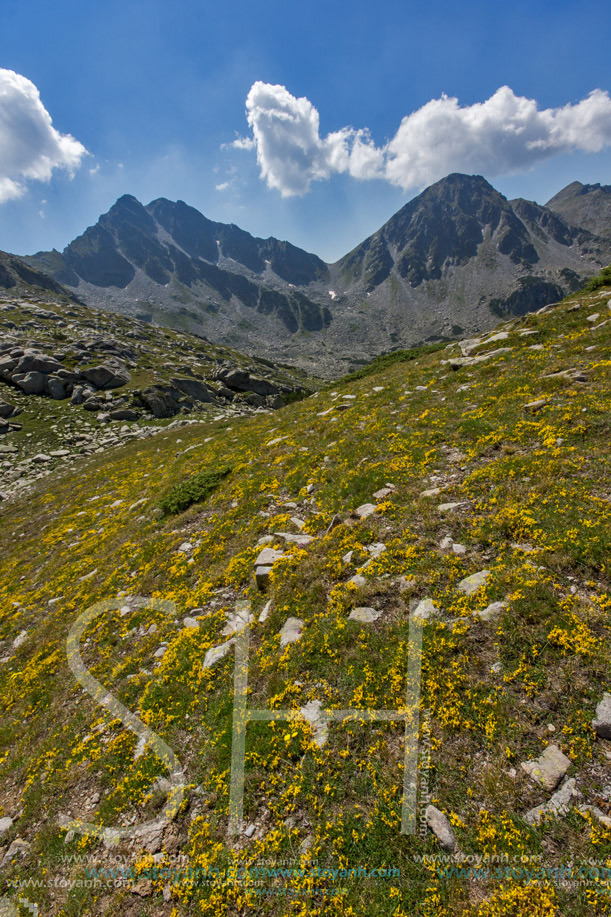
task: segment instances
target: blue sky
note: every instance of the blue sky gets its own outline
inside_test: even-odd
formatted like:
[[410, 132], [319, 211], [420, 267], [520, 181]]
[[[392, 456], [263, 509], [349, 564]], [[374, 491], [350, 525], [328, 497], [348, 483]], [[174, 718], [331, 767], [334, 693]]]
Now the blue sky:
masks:
[[[0, 67], [33, 82], [58, 134], [76, 138], [53, 148], [59, 165], [47, 174], [33, 151], [28, 175], [18, 178], [18, 162], [0, 146], [0, 177], [10, 182], [0, 209], [0, 249], [26, 254], [45, 248], [62, 248], [126, 192], [146, 203], [156, 197], [181, 198], [215, 220], [236, 223], [256, 235], [283, 237], [330, 260], [343, 255], [443, 171], [480, 171], [504, 194], [543, 201], [572, 180], [611, 184], [611, 121], [608, 104], [602, 94], [564, 116], [553, 111], [584, 102], [594, 90], [611, 91], [609, 56], [611, 25], [607, 3], [591, 0], [580, 3], [513, 0], [512, 4], [428, 2], [308, 2], [299, 6], [273, 0], [221, 4], [180, 0], [106, 0], [102, 3], [1, 0]], [[515, 146], [499, 149], [505, 111], [521, 109], [520, 98], [537, 102], [524, 116], [526, 131], [544, 131], [545, 152], [534, 156]], [[258, 130], [256, 148], [238, 149], [230, 144], [238, 137], [251, 138]], [[449, 143], [439, 154], [438, 132], [447, 118]], [[282, 112], [289, 112], [291, 136], [280, 134]], [[493, 98], [495, 102], [473, 120], [474, 106]], [[397, 133], [402, 120], [427, 106], [421, 114]], [[459, 102], [431, 108], [445, 94]], [[502, 86], [510, 86], [511, 96], [494, 96]], [[261, 179], [257, 151], [266, 172]], [[249, 98], [250, 127], [244, 111]], [[19, 156], [31, 154], [20, 144]]]

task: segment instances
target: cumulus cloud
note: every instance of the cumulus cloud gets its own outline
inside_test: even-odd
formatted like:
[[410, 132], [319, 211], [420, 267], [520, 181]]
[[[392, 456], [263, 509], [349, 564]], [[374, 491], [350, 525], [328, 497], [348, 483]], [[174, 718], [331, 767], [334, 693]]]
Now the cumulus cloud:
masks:
[[30, 80], [10, 70], [0, 69], [0, 203], [25, 194], [27, 180], [48, 181], [55, 169], [64, 169], [72, 176], [87, 152], [84, 146], [72, 136], [59, 133], [53, 126], [51, 118], [41, 101], [38, 89]]
[[557, 108], [539, 109], [536, 100], [518, 96], [505, 85], [484, 102], [461, 107], [457, 98], [443, 95], [404, 117], [395, 135], [383, 146], [376, 146], [368, 130], [345, 127], [321, 138], [319, 112], [306, 97], [296, 98], [283, 86], [257, 82], [251, 87], [246, 100], [246, 116], [253, 136], [238, 139], [231, 145], [239, 149], [255, 149], [262, 178], [285, 197], [305, 194], [313, 181], [326, 179], [337, 173], [347, 173], [358, 179], [383, 179], [405, 190], [426, 185], [454, 171], [482, 173], [491, 176], [522, 171], [557, 153], [575, 151], [598, 152], [611, 144], [611, 99], [606, 91], [596, 89], [580, 102]]

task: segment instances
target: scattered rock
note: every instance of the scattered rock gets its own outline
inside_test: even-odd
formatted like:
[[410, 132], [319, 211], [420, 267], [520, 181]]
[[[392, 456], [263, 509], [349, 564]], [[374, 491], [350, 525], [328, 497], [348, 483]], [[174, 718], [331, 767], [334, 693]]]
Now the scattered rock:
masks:
[[355, 514], [361, 519], [363, 519], [375, 513], [377, 508], [375, 504], [367, 503], [360, 506], [355, 510]]
[[328, 738], [328, 718], [322, 708], [322, 704], [320, 700], [313, 700], [304, 706], [300, 708], [300, 712], [309, 724], [312, 730], [314, 742], [321, 748], [325, 745]]
[[482, 570], [463, 579], [458, 585], [458, 590], [466, 595], [470, 595], [486, 583], [492, 572], [488, 570]]
[[611, 739], [611, 694], [605, 693], [602, 699], [597, 706], [595, 719], [592, 721], [592, 725], [599, 737], [607, 739]]
[[234, 638], [233, 638], [220, 645], [209, 649], [204, 658], [203, 669], [211, 668], [215, 663], [226, 656], [234, 642]]
[[524, 404], [523, 407], [524, 410], [532, 413], [536, 413], [548, 404], [550, 402], [546, 399], [540, 399]]
[[374, 623], [382, 614], [383, 612], [370, 607], [357, 607], [352, 610], [349, 615], [349, 620], [355, 620], [362, 623]]
[[[538, 825], [546, 816], [559, 817], [566, 816], [569, 812], [572, 798], [579, 795], [579, 791], [576, 788], [574, 777], [565, 781], [557, 792], [554, 793], [547, 803], [540, 805], [528, 811], [525, 816], [525, 821], [532, 825]], [[611, 825], [611, 818], [608, 823]]]
[[446, 503], [438, 505], [437, 510], [443, 513], [452, 511], [463, 506], [467, 506], [469, 503], [469, 501], [463, 501], [461, 502], [454, 502]]
[[443, 813], [433, 805], [429, 804], [426, 808], [425, 813], [425, 817], [427, 825], [437, 838], [442, 848], [448, 852], [452, 852], [456, 851], [458, 845], [453, 831], [449, 821]]
[[607, 828], [611, 829], [611, 817], [607, 816], [604, 812], [597, 807], [588, 804], [578, 806], [579, 811], [585, 814], [590, 813]]
[[554, 790], [566, 773], [571, 765], [570, 759], [555, 745], [549, 745], [538, 758], [521, 763], [522, 769], [533, 779], [550, 791]]
[[440, 612], [439, 610], [432, 600], [427, 598], [420, 601], [413, 612], [413, 617], [418, 620], [428, 620], [431, 618], [440, 616]]
[[426, 490], [422, 491], [420, 495], [422, 497], [428, 498], [436, 496], [441, 493], [441, 488], [436, 487]]
[[475, 612], [475, 616], [479, 617], [482, 621], [492, 621], [499, 617], [502, 612], [507, 608], [507, 604], [504, 602], [495, 602], [487, 606], [488, 607], [483, 610]]
[[293, 617], [289, 617], [282, 628], [280, 635], [280, 646], [283, 647], [291, 643], [298, 641], [302, 636], [303, 627], [305, 622], [301, 619]]
[[9, 831], [13, 824], [13, 819], [9, 817], [2, 817], [0, 820], [0, 837]]

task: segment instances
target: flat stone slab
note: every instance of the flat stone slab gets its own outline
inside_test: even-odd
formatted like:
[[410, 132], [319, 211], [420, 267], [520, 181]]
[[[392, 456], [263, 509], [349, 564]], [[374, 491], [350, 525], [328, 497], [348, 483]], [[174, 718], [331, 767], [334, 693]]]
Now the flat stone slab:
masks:
[[306, 545], [314, 541], [314, 536], [303, 533], [304, 534], [298, 534], [282, 532], [275, 532], [274, 535], [281, 538], [288, 543], [293, 543], [299, 545]]
[[602, 699], [597, 706], [595, 719], [591, 722], [598, 736], [602, 738], [611, 739], [611, 694], [605, 693]]
[[260, 552], [255, 561], [255, 567], [264, 566], [270, 566], [283, 556], [283, 552], [265, 546]]
[[2, 817], [0, 820], [0, 838], [4, 834], [9, 831], [13, 824], [13, 820], [9, 817]]
[[441, 489], [439, 487], [435, 487], [427, 490], [422, 491], [420, 494], [421, 497], [428, 498], [436, 496], [441, 493]]
[[293, 617], [289, 617], [282, 628], [280, 635], [280, 646], [283, 647], [289, 644], [297, 641], [301, 639], [304, 625], [305, 622], [301, 619]]
[[469, 501], [464, 501], [460, 502], [453, 502], [445, 503], [438, 505], [437, 510], [442, 513], [449, 512], [461, 507], [469, 505]]
[[355, 512], [358, 517], [362, 519], [367, 517], [375, 513], [377, 508], [375, 504], [367, 503], [358, 507]]
[[492, 572], [488, 570], [482, 570], [463, 579], [458, 585], [458, 590], [466, 595], [470, 595], [486, 583]]
[[357, 607], [352, 610], [349, 615], [349, 620], [355, 620], [362, 623], [374, 623], [382, 614], [383, 612], [370, 607]]
[[554, 790], [566, 774], [571, 764], [570, 759], [555, 745], [549, 745], [538, 758], [521, 763], [521, 767], [530, 777], [550, 791]]
[[573, 797], [578, 796], [579, 792], [576, 788], [575, 779], [571, 778], [566, 780], [563, 784], [552, 796], [547, 802], [528, 811], [525, 816], [525, 821], [532, 825], [538, 825], [546, 817], [563, 817], [569, 814]]

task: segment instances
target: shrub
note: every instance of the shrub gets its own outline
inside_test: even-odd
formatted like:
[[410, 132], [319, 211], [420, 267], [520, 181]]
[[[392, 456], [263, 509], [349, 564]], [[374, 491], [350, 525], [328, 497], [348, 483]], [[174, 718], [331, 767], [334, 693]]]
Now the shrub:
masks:
[[205, 469], [196, 473], [185, 480], [175, 484], [166, 492], [159, 502], [160, 508], [164, 516], [175, 515], [184, 511], [194, 504], [204, 502], [217, 488], [225, 477], [229, 475], [233, 468], [226, 466], [214, 470]]

